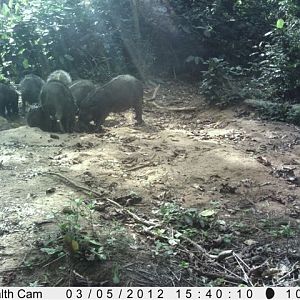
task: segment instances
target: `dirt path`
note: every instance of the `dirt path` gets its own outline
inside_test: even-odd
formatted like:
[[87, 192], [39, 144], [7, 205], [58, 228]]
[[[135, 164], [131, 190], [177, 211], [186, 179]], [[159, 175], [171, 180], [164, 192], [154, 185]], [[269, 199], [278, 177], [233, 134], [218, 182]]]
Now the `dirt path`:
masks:
[[[4, 271], [20, 266], [27, 259], [41, 237], [50, 236], [56, 232], [55, 215], [61, 213], [64, 207], [68, 206], [71, 200], [86, 196], [67, 185], [54, 176], [46, 175], [45, 172], [57, 172], [79, 183], [100, 192], [104, 189], [112, 199], [133, 192], [143, 199], [136, 207], [136, 212], [147, 219], [163, 202], [176, 201], [185, 207], [193, 207], [200, 209], [211, 207], [213, 203], [218, 203], [218, 213], [220, 217], [254, 226], [253, 220], [279, 219], [285, 224], [299, 220], [300, 208], [300, 168], [300, 141], [299, 128], [290, 125], [235, 117], [233, 111], [208, 110], [190, 113], [162, 112], [148, 105], [145, 109], [145, 125], [141, 127], [133, 127], [130, 112], [123, 115], [113, 115], [107, 120], [104, 134], [59, 134], [59, 139], [51, 138], [49, 134], [38, 129], [23, 126], [1, 132], [0, 151], [0, 190], [0, 281]], [[159, 99], [161, 105], [168, 103], [175, 106], [199, 104], [199, 98], [192, 87], [187, 86], [180, 89], [172, 85], [161, 88]], [[27, 284], [25, 279], [12, 280], [12, 285]], [[292, 245], [296, 248], [299, 243], [299, 236], [293, 239]], [[249, 233], [243, 240], [257, 239]], [[251, 213], [247, 215], [242, 214], [244, 209], [251, 209]]]

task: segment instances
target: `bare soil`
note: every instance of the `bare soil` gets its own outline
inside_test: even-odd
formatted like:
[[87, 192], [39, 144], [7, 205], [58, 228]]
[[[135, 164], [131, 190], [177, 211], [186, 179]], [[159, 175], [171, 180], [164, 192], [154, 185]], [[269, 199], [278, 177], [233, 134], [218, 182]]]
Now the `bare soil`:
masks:
[[[134, 127], [131, 112], [109, 115], [102, 133], [51, 134], [25, 125], [0, 132], [0, 286], [28, 286], [33, 285], [50, 286], [85, 285], [178, 286], [215, 284], [220, 285], [237, 284], [248, 276], [248, 284], [261, 285], [266, 282], [281, 285], [299, 285], [300, 177], [300, 129], [295, 126], [277, 122], [266, 122], [248, 115], [246, 108], [222, 110], [206, 108], [195, 86], [177, 83], [164, 83], [158, 93], [157, 104], [168, 107], [196, 106], [197, 110], [190, 112], [179, 112], [160, 109], [148, 103], [144, 110], [144, 126]], [[85, 203], [98, 202], [105, 208], [92, 211], [92, 229], [100, 235], [111, 232], [112, 228], [124, 229], [131, 242], [129, 247], [116, 246], [107, 258], [101, 262], [79, 259], [74, 262], [68, 254], [61, 258], [52, 257], [40, 251], [50, 241], [59, 241], [61, 234], [60, 218], [64, 217], [66, 209], [71, 206], [75, 199], [83, 199]], [[175, 203], [185, 208], [194, 208], [198, 211], [213, 210], [212, 222], [207, 225], [195, 226], [190, 222], [186, 223], [198, 233], [191, 238], [204, 248], [207, 253], [216, 255], [225, 250], [232, 250], [231, 256], [222, 261], [210, 264], [194, 246], [185, 241], [167, 255], [158, 249], [158, 238], [144, 231], [141, 226], [118, 208], [104, 205], [106, 199], [130, 198], [134, 194], [139, 203], [125, 203], [126, 207], [142, 218], [149, 221], [158, 221], [162, 219], [158, 211], [166, 203]], [[48, 172], [57, 173], [104, 196], [96, 197], [75, 187], [62, 178]], [[183, 266], [182, 261], [189, 263]]]

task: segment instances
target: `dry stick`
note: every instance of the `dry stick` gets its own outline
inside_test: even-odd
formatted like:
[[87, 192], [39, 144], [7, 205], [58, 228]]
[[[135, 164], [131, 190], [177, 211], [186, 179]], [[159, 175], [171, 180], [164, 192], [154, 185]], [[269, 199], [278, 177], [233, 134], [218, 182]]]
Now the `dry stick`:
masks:
[[253, 287], [254, 286], [249, 277], [247, 273], [246, 273], [244, 268], [243, 265], [247, 267], [249, 271], [250, 268], [248, 266], [237, 254], [233, 253], [233, 255], [237, 262], [240, 267], [241, 268], [245, 278], [245, 281]]
[[[219, 263], [217, 262], [213, 262], [213, 264], [232, 274], [233, 275], [228, 275], [224, 273], [216, 272], [217, 273], [207, 272], [203, 271], [196, 267], [191, 266], [195, 271], [203, 275], [204, 276], [209, 277], [214, 279], [219, 278], [223, 278], [228, 281], [231, 281], [237, 283], [247, 283], [244, 279], [240, 277], [231, 271], [227, 269]], [[225, 252], [227, 253], [227, 257], [231, 251], [232, 254], [234, 252], [231, 250], [227, 250], [222, 252], [217, 256], [216, 257], [218, 258], [223, 255], [225, 256]], [[182, 245], [179, 246], [183, 249], [183, 250], [185, 253], [189, 253], [190, 252], [187, 248]], [[200, 261], [200, 259], [196, 257], [196, 259], [199, 263], [203, 264], [203, 261]], [[214, 258], [216, 256], [212, 255], [208, 257]], [[197, 246], [198, 250], [200, 249]]]
[[[162, 110], [173, 111], [177, 112], [186, 111], [193, 111], [197, 110], [197, 107], [183, 107], [179, 108], [175, 107], [165, 107], [161, 106], [154, 102], [151, 102], [151, 104], [157, 108], [161, 109]], [[159, 89], [160, 87], [160, 83], [155, 89], [153, 94], [151, 98], [145, 98], [144, 100], [148, 102], [155, 100]]]
[[234, 252], [232, 253], [236, 260], [240, 261], [248, 270], [249, 271], [251, 269], [248, 265], [244, 260], [241, 259], [243, 258], [241, 258]]
[[65, 257], [66, 257], [66, 254], [62, 254], [64, 255], [60, 256], [57, 258], [42, 266], [42, 268], [45, 268], [56, 262]]
[[[90, 189], [83, 186], [79, 186], [78, 184], [66, 177], [59, 173], [51, 172], [45, 172], [44, 174], [54, 175], [59, 177], [64, 180], [78, 189], [83, 190], [87, 192], [90, 192], [100, 197], [103, 197], [103, 195], [97, 192], [93, 191]], [[105, 193], [107, 192], [103, 189], [102, 188], [103, 193]]]
[[231, 256], [233, 253], [233, 251], [231, 250], [227, 250], [223, 251], [217, 255], [213, 255], [209, 254], [208, 253], [205, 249], [195, 242], [189, 238], [185, 236], [181, 235], [181, 238], [186, 241], [193, 245], [198, 251], [202, 253], [209, 258], [215, 260], [222, 260], [226, 258], [227, 257]]
[[179, 237], [193, 245], [198, 251], [202, 253], [207, 257], [211, 259], [215, 259], [216, 257], [217, 256], [213, 255], [208, 254], [208, 253], [205, 249], [195, 242], [189, 238], [185, 236], [182, 235]]
[[270, 259], [269, 257], [268, 259], [267, 259], [261, 264], [257, 266], [253, 267], [249, 270], [249, 276], [253, 276], [251, 275], [254, 274], [260, 270], [267, 265]]
[[143, 100], [148, 101], [152, 101], [156, 99], [156, 96], [158, 91], [160, 87], [160, 83], [155, 89], [153, 94], [151, 98], [146, 98]]
[[147, 162], [141, 165], [136, 166], [131, 168], [125, 169], [128, 171], [133, 171], [146, 167], [150, 166], [154, 163], [152, 162]]
[[[232, 274], [232, 276], [230, 275], [224, 275], [225, 277], [228, 276], [227, 279], [229, 281], [233, 279], [231, 278], [236, 278], [235, 282], [241, 281], [239, 282], [247, 283], [244, 279], [237, 275], [233, 272], [229, 270], [219, 263], [218, 260], [223, 259], [227, 257], [232, 255], [233, 251], [234, 250], [226, 250], [224, 251], [223, 251], [217, 255], [209, 255], [209, 257], [215, 260], [217, 260], [217, 262], [214, 262], [215, 265]], [[200, 261], [199, 258], [195, 258], [201, 263], [204, 263]], [[212, 273], [210, 274], [215, 274], [213, 273]]]
[[197, 109], [197, 107], [183, 107], [179, 108], [175, 107], [167, 107], [161, 106], [154, 102], [151, 102], [151, 105], [155, 106], [155, 107], [160, 109], [163, 110], [178, 112], [187, 111], [185, 112], [190, 111], [196, 111]]
[[220, 273], [216, 273], [206, 272], [201, 270], [197, 268], [194, 268], [197, 272], [199, 275], [208, 277], [214, 279], [223, 278], [228, 281], [236, 283], [246, 283], [246, 281], [240, 278], [224, 274]]
[[[129, 215], [135, 220], [142, 224], [146, 225], [147, 226], [153, 226], [157, 227], [159, 225], [158, 224], [148, 221], [142, 219], [138, 216], [129, 210], [125, 208], [121, 205], [113, 200], [108, 198], [105, 198], [105, 200], [112, 204], [116, 206]], [[47, 172], [44, 174], [54, 175], [59, 177], [66, 181], [78, 189], [91, 193], [100, 197], [102, 197], [104, 196], [99, 193], [90, 189], [79, 185], [74, 182], [66, 177], [58, 173], [51, 172]]]
[[62, 281], [63, 283], [64, 278], [62, 278], [58, 280], [54, 285], [54, 287], [57, 287]]
[[293, 272], [298, 271], [296, 270], [300, 268], [298, 268], [294, 269], [294, 267], [300, 262], [295, 262], [297, 263], [294, 263], [292, 267], [291, 267], [289, 272], [284, 275], [277, 280], [275, 285], [279, 284], [280, 282], [281, 281], [292, 274]]

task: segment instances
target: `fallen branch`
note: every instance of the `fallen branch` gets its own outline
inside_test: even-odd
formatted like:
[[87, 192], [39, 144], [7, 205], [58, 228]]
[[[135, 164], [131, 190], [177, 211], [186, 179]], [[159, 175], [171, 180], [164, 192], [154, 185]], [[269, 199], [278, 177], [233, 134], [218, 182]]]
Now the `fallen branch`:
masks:
[[292, 273], [299, 271], [300, 268], [295, 266], [300, 263], [297, 260], [297, 262], [293, 264], [293, 265], [288, 272], [277, 280], [275, 286], [276, 286], [284, 279], [290, 276], [291, 276]]
[[159, 86], [158, 84], [154, 90], [154, 92], [151, 98], [144, 98], [144, 101], [152, 101], [156, 99], [156, 96], [160, 87], [160, 83]]
[[108, 193], [106, 190], [102, 189], [103, 193], [103, 194], [101, 194], [97, 192], [83, 186], [81, 186], [76, 183], [70, 179], [59, 173], [51, 172], [46, 172], [43, 174], [47, 174], [57, 176], [59, 177], [70, 184], [71, 185], [80, 190], [82, 190], [96, 195], [100, 197], [103, 197], [104, 194]]
[[[191, 268], [201, 275], [210, 278], [215, 279], [222, 278], [230, 282], [241, 283], [245, 284], [246, 283], [247, 283], [244, 279], [227, 269], [219, 263], [211, 260], [207, 262], [210, 267], [210, 269], [217, 267], [222, 268], [225, 272], [229, 272], [233, 275], [228, 275], [223, 272], [221, 274], [219, 270], [215, 272], [207, 272], [200, 269], [194, 264], [190, 266]], [[224, 256], [231, 254], [232, 257], [233, 251], [231, 250], [226, 250], [221, 252], [217, 257]], [[188, 250], [185, 246], [181, 245], [180, 246], [183, 252], [189, 256], [190, 256], [190, 250]], [[195, 257], [196, 261], [203, 266], [206, 262], [202, 260], [201, 260], [197, 257]], [[204, 249], [203, 250], [206, 252]]]
[[151, 161], [148, 162], [141, 165], [136, 166], [131, 168], [125, 169], [128, 171], [133, 171], [146, 167], [153, 165], [153, 162], [149, 162]]
[[197, 107], [165, 107], [161, 106], [154, 102], [152, 102], [152, 101], [156, 99], [157, 94], [160, 87], [160, 83], [159, 85], [157, 85], [151, 98], [144, 98], [144, 101], [147, 102], [151, 102], [151, 105], [152, 105], [157, 108], [161, 110], [165, 110], [170, 111], [179, 112], [196, 111], [197, 109]]
[[215, 255], [211, 255], [201, 246], [189, 238], [185, 236], [182, 235], [179, 237], [193, 245], [201, 254], [203, 254], [210, 259], [214, 259], [214, 260], [218, 257]]
[[233, 253], [233, 255], [241, 269], [244, 275], [244, 279], [248, 284], [249, 285], [253, 287], [254, 286], [247, 273], [245, 270], [245, 266], [249, 272], [250, 268], [236, 253]]
[[227, 281], [237, 283], [243, 284], [247, 284], [247, 283], [244, 279], [237, 277], [232, 276], [222, 273], [215, 273], [203, 271], [198, 268], [192, 268], [201, 276], [203, 276], [214, 279], [222, 278]]
[[171, 111], [178, 112], [183, 112], [196, 111], [197, 109], [197, 107], [169, 107], [161, 106], [154, 102], [151, 102], [151, 106], [152, 105], [155, 107], [160, 109], [161, 110]]
[[77, 188], [77, 189], [81, 190], [90, 194], [94, 194], [95, 195], [103, 198], [108, 202], [112, 204], [120, 209], [124, 212], [129, 215], [135, 220], [140, 223], [147, 226], [155, 226], [155, 227], [159, 226], [158, 224], [148, 221], [144, 220], [129, 210], [125, 208], [120, 204], [113, 200], [108, 198], [104, 198], [103, 195], [95, 191], [85, 187], [79, 185], [74, 182], [66, 177], [58, 173], [51, 172], [47, 172], [44, 174], [54, 175], [59, 177], [66, 181]]

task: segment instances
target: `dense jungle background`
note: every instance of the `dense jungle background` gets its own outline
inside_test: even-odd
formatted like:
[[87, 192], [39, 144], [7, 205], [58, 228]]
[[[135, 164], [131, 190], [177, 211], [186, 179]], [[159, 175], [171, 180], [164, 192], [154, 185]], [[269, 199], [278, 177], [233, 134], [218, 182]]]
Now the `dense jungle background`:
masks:
[[300, 266], [299, 238], [300, 192], [300, 135], [300, 3], [296, 0], [118, 0], [0, 0], [0, 81], [17, 87], [26, 74], [35, 74], [44, 79], [54, 70], [66, 70], [74, 80], [87, 79], [101, 85], [121, 74], [131, 74], [143, 82], [144, 90], [143, 125], [136, 127], [131, 124], [131, 113], [111, 114], [105, 122], [101, 132], [50, 133], [26, 125], [24, 112], [17, 118], [1, 118], [0, 161], [0, 281], [3, 286], [108, 286], [115, 285], [138, 286], [224, 286], [237, 285], [260, 286], [264, 285], [299, 286]]

